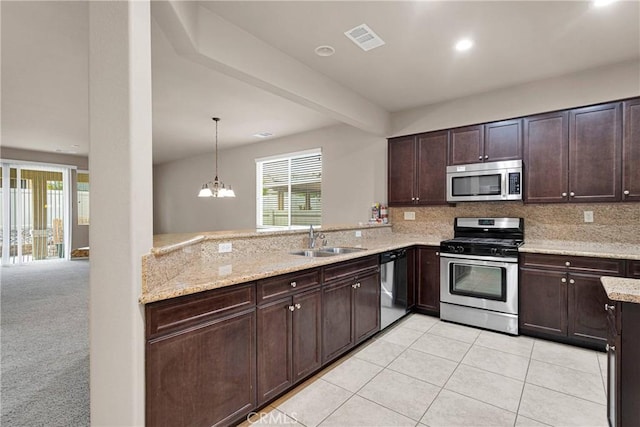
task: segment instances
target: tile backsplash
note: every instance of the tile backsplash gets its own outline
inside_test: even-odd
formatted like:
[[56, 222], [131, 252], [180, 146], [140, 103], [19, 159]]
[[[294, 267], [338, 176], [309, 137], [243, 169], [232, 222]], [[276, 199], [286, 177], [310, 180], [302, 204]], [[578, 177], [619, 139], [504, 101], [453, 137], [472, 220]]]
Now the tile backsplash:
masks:
[[[453, 234], [453, 221], [455, 217], [525, 217], [525, 240], [559, 240], [640, 244], [640, 203], [590, 204], [546, 204], [526, 205], [521, 202], [475, 202], [473, 203], [459, 203], [455, 206], [414, 207], [389, 208], [389, 216], [394, 232], [407, 233], [416, 233], [427, 232], [450, 238]], [[594, 222], [584, 223], [584, 210], [593, 212]], [[415, 220], [404, 220], [404, 212], [415, 212]]]

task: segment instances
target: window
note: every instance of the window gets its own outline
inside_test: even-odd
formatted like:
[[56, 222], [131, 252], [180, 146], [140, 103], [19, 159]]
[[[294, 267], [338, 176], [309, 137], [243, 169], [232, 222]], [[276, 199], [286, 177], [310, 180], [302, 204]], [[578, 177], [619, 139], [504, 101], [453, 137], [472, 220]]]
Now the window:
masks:
[[257, 173], [257, 228], [290, 227], [316, 225], [321, 225], [321, 211], [322, 156], [320, 148], [307, 151], [260, 159], [256, 159]]
[[77, 189], [78, 211], [77, 215], [78, 221], [78, 225], [89, 225], [89, 174], [85, 172], [77, 172]]

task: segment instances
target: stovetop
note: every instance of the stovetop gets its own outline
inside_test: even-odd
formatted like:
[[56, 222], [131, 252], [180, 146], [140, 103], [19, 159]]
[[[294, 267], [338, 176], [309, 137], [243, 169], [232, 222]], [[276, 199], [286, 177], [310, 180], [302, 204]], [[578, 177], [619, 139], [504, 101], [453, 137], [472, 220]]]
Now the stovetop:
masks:
[[524, 242], [524, 220], [520, 218], [456, 218], [454, 226], [454, 238], [441, 242], [440, 248], [442, 253], [449, 253], [499, 257], [517, 257], [518, 249]]

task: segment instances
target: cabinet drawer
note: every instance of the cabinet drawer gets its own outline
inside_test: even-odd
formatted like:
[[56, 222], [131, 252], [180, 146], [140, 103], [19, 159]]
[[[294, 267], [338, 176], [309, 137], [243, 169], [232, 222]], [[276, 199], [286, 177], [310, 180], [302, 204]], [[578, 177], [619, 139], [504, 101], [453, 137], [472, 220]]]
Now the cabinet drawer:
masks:
[[569, 271], [621, 276], [625, 274], [624, 265], [624, 260], [604, 258], [588, 257], [568, 256], [544, 254], [535, 254], [521, 253], [521, 266], [552, 269], [559, 269]]
[[349, 276], [357, 277], [359, 275], [369, 273], [372, 269], [376, 270], [379, 269], [379, 259], [377, 255], [375, 255], [354, 260], [330, 266], [325, 267], [323, 271], [324, 273], [324, 282], [340, 279]]
[[627, 262], [627, 277], [632, 278], [640, 279], [640, 261], [634, 260], [630, 260], [628, 261]]
[[301, 290], [320, 284], [320, 273], [319, 269], [315, 269], [304, 272], [300, 272], [288, 274], [266, 279], [259, 280], [257, 284], [257, 296], [258, 302], [262, 302], [266, 300], [272, 300], [295, 293]]
[[147, 339], [178, 330], [185, 329], [194, 325], [206, 322], [234, 312], [238, 312], [256, 305], [255, 285], [251, 283], [213, 290], [149, 304], [145, 306], [146, 318], [146, 327]]

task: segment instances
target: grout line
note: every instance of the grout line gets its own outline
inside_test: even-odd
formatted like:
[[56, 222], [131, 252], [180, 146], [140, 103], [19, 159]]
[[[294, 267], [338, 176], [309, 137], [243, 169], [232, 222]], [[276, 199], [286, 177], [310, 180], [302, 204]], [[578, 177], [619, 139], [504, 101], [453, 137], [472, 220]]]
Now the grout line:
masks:
[[520, 408], [522, 403], [522, 399], [524, 394], [524, 390], [527, 384], [527, 379], [529, 371], [531, 365], [533, 350], [535, 346], [535, 340], [531, 348], [528, 360], [527, 367], [523, 381], [523, 385], [520, 393], [520, 397], [516, 411], [516, 418], [514, 422], [514, 427], [517, 420], [520, 413]]

